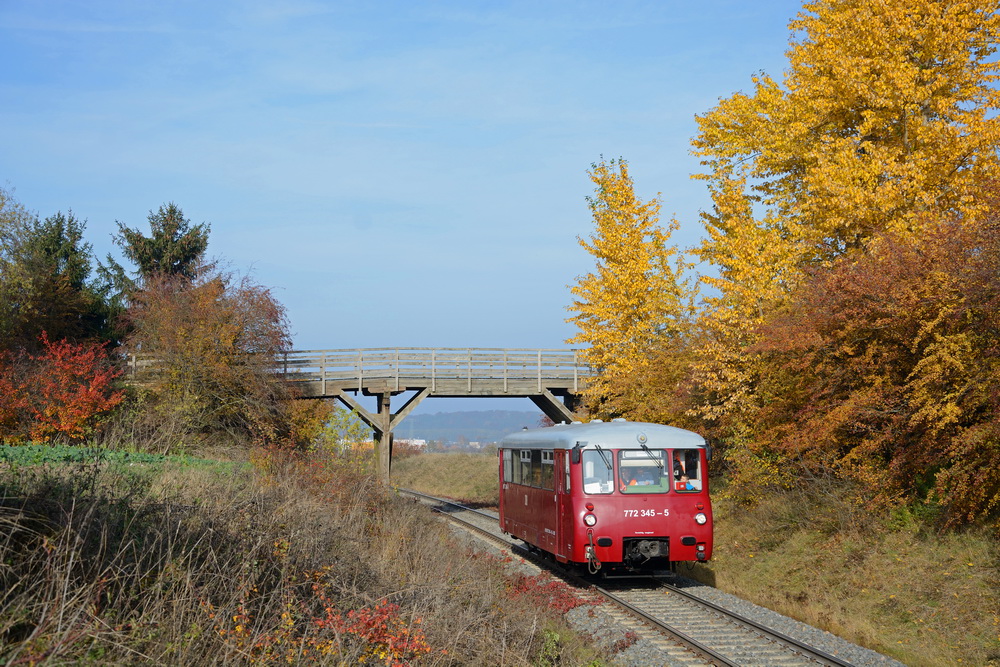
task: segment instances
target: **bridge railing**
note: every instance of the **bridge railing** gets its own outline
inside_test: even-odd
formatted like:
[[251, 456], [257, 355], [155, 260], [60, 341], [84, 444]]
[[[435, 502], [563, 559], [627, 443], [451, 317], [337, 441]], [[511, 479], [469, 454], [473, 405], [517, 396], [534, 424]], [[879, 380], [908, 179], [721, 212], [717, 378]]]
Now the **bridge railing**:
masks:
[[508, 382], [536, 381], [539, 391], [551, 380], [571, 381], [573, 391], [578, 390], [583, 380], [591, 374], [580, 350], [552, 349], [467, 348], [415, 348], [377, 348], [297, 351], [287, 352], [279, 362], [280, 369], [291, 381], [332, 382], [346, 389], [356, 387], [359, 392], [368, 381], [383, 380], [397, 391], [415, 382], [427, 384], [434, 391], [438, 382], [466, 381], [471, 391], [474, 381], [487, 380], [502, 384], [505, 390]]

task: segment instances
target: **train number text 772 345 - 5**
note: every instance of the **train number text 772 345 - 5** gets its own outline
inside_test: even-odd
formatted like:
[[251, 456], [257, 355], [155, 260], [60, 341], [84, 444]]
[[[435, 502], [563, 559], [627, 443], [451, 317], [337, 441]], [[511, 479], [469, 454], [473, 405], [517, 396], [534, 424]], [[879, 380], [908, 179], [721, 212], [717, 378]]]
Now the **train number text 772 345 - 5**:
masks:
[[624, 509], [624, 515], [626, 518], [641, 517], [656, 517], [661, 516], [665, 517], [669, 516], [669, 509], [658, 510], [656, 509]]

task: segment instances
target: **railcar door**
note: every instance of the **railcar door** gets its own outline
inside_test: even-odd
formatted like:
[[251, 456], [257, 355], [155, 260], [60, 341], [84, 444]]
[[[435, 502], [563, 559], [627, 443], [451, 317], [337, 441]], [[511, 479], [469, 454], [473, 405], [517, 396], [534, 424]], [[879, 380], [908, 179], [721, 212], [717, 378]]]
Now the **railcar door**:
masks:
[[498, 449], [498, 469], [499, 491], [498, 495], [499, 499], [498, 504], [498, 510], [500, 519], [501, 529], [505, 531], [505, 497], [510, 475], [510, 450]]
[[571, 458], [568, 450], [555, 450], [555, 465], [557, 473], [557, 541], [556, 558], [561, 562], [565, 562], [571, 558], [573, 551], [574, 527], [571, 466]]

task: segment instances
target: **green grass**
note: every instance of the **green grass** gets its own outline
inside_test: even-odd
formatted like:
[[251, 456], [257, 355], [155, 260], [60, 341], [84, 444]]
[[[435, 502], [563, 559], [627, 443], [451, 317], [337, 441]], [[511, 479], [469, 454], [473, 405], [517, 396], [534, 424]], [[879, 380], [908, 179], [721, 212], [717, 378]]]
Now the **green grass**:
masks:
[[232, 468], [243, 464], [236, 462], [212, 460], [184, 455], [165, 455], [142, 452], [130, 452], [97, 447], [39, 444], [8, 446], [0, 445], [0, 465], [19, 466], [27, 466], [58, 463], [105, 463], [121, 465], [142, 465], [153, 466], [167, 463], [191, 467], [205, 466], [210, 467]]

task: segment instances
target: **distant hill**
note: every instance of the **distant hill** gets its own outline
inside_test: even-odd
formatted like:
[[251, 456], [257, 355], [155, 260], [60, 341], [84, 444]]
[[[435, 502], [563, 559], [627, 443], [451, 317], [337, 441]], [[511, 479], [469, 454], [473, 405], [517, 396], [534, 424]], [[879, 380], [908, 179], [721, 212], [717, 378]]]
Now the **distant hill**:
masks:
[[446, 412], [408, 416], [394, 432], [395, 439], [423, 439], [429, 441], [441, 441], [445, 443], [472, 442], [489, 443], [499, 441], [503, 436], [526, 427], [533, 428], [540, 425], [541, 412], [519, 411], [495, 411]]

